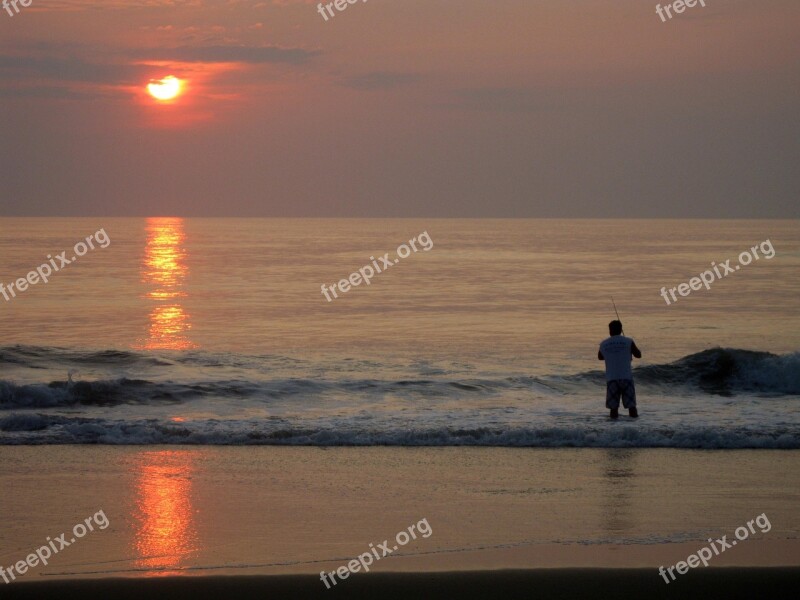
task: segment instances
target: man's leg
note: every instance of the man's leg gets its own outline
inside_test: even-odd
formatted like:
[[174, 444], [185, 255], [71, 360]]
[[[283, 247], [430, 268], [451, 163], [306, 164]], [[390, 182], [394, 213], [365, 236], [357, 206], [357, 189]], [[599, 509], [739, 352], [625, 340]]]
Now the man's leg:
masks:
[[636, 399], [635, 386], [633, 380], [624, 380], [621, 387], [623, 407], [629, 409], [629, 415], [634, 418], [638, 417], [638, 413], [636, 405]]
[[606, 406], [610, 411], [610, 417], [614, 419], [618, 418], [618, 410], [620, 399], [620, 392], [617, 380], [612, 380], [607, 382]]

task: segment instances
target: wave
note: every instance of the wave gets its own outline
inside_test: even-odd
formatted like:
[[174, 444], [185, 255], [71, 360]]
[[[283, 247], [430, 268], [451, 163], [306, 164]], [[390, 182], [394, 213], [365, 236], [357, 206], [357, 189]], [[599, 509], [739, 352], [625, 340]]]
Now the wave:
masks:
[[131, 351], [112, 350], [92, 351], [73, 350], [57, 347], [44, 347], [21, 345], [0, 348], [0, 364], [8, 363], [23, 367], [35, 369], [47, 368], [54, 365], [77, 368], [88, 366], [102, 366], [123, 367], [153, 365], [168, 366], [174, 364], [172, 360], [157, 356]]
[[463, 428], [444, 427], [432, 428], [364, 429], [352, 427], [292, 426], [281, 418], [241, 421], [208, 420], [180, 423], [152, 419], [128, 421], [54, 415], [17, 413], [0, 418], [0, 444], [215, 445], [239, 446], [244, 445], [301, 446], [405, 446], [549, 447], [731, 449], [800, 449], [800, 430], [783, 427], [754, 427], [724, 430], [715, 425], [690, 427], [661, 425], [656, 428], [618, 423], [595, 426], [530, 427], [510, 428], [489, 427]]
[[[20, 385], [8, 380], [0, 380], [0, 409], [41, 408], [80, 405], [159, 404], [179, 403], [201, 398], [222, 398], [263, 400], [319, 397], [328, 393], [380, 397], [393, 394], [431, 399], [457, 397], [461, 395], [490, 395], [506, 390], [536, 391], [546, 394], [569, 394], [578, 389], [595, 389], [603, 382], [603, 372], [595, 370], [566, 376], [523, 376], [487, 378], [446, 378], [446, 372], [436, 378], [425, 377], [402, 379], [314, 379], [306, 377], [262, 379], [265, 366], [279, 362], [285, 371], [287, 359], [280, 357], [257, 357], [193, 352], [169, 357], [124, 351], [81, 352], [72, 350], [16, 346], [0, 349], [0, 361], [24, 368], [68, 370], [83, 365], [114, 367], [128, 372], [161, 370], [160, 375], [167, 376], [180, 364], [180, 373], [190, 381], [176, 382], [124, 377], [91, 381], [72, 381], [71, 375], [65, 380]], [[769, 396], [800, 395], [800, 353], [781, 355], [747, 350], [714, 348], [684, 357], [672, 363], [643, 366], [633, 370], [637, 386], [666, 386], [674, 393], [688, 392], [727, 396], [748, 393]], [[209, 381], [191, 379], [216, 368], [224, 369], [232, 366], [253, 374], [252, 378]], [[185, 365], [196, 365], [197, 371], [186, 370]]]
[[645, 366], [635, 369], [635, 378], [639, 381], [664, 385], [677, 385], [693, 387], [707, 393], [727, 396], [743, 392], [753, 392], [780, 395], [800, 395], [800, 353], [777, 355], [771, 353], [738, 349], [713, 348], [684, 357], [670, 364]]
[[[376, 380], [319, 381], [304, 379], [288, 379], [265, 381], [210, 381], [191, 383], [156, 382], [134, 379], [121, 378], [112, 380], [84, 381], [55, 381], [44, 384], [29, 384], [19, 385], [6, 381], [0, 381], [0, 409], [47, 408], [79, 405], [90, 406], [110, 406], [126, 404], [151, 405], [175, 404], [203, 398], [250, 399], [258, 401], [285, 400], [295, 397], [305, 400], [318, 398], [330, 392], [376, 397], [381, 397], [392, 394], [403, 394], [429, 398], [448, 398], [456, 392], [469, 393], [480, 393], [512, 387], [510, 381], [474, 380], [453, 381], [407, 380], [386, 381]], [[523, 388], [529, 390], [532, 383]]]

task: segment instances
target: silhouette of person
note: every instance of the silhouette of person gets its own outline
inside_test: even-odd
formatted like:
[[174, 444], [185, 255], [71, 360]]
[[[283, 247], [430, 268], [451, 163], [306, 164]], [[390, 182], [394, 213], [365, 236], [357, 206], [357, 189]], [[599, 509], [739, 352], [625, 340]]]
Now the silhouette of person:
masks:
[[601, 342], [598, 353], [598, 360], [605, 360], [607, 388], [606, 406], [610, 411], [610, 417], [614, 419], [618, 418], [618, 410], [621, 398], [624, 409], [628, 409], [630, 417], [638, 417], [636, 402], [636, 395], [631, 366], [632, 357], [641, 358], [642, 354], [632, 338], [624, 336], [621, 320], [614, 320], [609, 323], [609, 330], [610, 336]]

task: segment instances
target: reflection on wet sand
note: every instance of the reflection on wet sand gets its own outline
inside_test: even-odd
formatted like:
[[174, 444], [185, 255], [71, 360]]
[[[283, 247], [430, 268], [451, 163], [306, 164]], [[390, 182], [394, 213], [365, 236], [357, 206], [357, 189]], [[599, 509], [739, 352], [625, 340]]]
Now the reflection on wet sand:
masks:
[[154, 571], [147, 575], [173, 575], [189, 564], [190, 559], [197, 552], [198, 544], [191, 494], [192, 490], [191, 479], [194, 469], [193, 455], [186, 451], [156, 451], [142, 453], [136, 468], [135, 490], [136, 498], [134, 515], [136, 523], [134, 541], [135, 567]]
[[635, 483], [635, 468], [636, 453], [630, 449], [609, 448], [604, 451], [605, 458], [604, 487], [607, 491], [603, 513], [604, 518], [601, 526], [605, 532], [615, 535], [633, 530], [634, 524], [630, 503], [633, 496], [633, 487]]

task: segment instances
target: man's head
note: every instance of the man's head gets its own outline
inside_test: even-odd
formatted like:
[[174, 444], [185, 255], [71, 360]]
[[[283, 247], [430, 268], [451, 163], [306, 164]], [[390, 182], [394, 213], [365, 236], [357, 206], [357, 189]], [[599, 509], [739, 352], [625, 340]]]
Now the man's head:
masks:
[[622, 335], [622, 323], [618, 320], [614, 320], [609, 323], [609, 332], [611, 336], [618, 335]]

